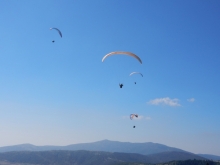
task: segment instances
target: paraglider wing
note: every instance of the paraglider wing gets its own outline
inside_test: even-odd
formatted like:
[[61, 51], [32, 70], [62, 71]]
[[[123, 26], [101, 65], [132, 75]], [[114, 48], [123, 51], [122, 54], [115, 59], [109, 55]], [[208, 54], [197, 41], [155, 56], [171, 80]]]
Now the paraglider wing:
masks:
[[131, 121], [134, 117], [137, 117], [138, 119], [138, 114], [131, 114], [130, 117]]
[[130, 52], [120, 51], [114, 51], [116, 52], [112, 52], [107, 54], [102, 58], [102, 61], [103, 63], [105, 59], [110, 56], [115, 55], [120, 55], [118, 54], [123, 55], [127, 55], [135, 58], [136, 59], [142, 64], [142, 62], [140, 58], [136, 55]]
[[130, 117], [131, 121], [133, 119], [134, 115], [135, 114], [131, 114]]
[[62, 34], [60, 30], [56, 28], [50, 28], [50, 30], [54, 29], [58, 31], [59, 34], [62, 38]]
[[131, 76], [135, 74], [140, 74], [143, 78], [143, 74], [139, 72], [133, 72], [128, 76]]

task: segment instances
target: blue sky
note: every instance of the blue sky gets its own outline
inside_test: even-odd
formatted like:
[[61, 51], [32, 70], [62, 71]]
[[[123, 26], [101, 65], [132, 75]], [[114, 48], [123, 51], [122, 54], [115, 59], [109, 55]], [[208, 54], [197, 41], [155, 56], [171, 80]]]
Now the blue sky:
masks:
[[[96, 141], [105, 139], [132, 142], [155, 142], [197, 153], [203, 153], [220, 155], [220, 112], [220, 86], [219, 68], [220, 56], [220, 4], [219, 0], [207, 1], [203, 0], [165, 1], [156, 0], [152, 1], [141, 0], [137, 1], [115, 0], [95, 1], [49, 0], [45, 1], [9, 0], [0, 2], [0, 39], [0, 131], [1, 137], [0, 146], [28, 143], [39, 145], [64, 145]], [[101, 60], [104, 55], [113, 51], [128, 51], [137, 54], [143, 61], [142, 65], [133, 58], [125, 56], [112, 56], [102, 63]], [[132, 113], [140, 114], [139, 120], [131, 120], [127, 117]], [[144, 76], [143, 78], [137, 75], [130, 77], [129, 74], [134, 71], [141, 72]], [[52, 27], [59, 28], [63, 34], [62, 39], [55, 30], [48, 30]], [[124, 83], [124, 87], [120, 89], [117, 83]], [[55, 39], [55, 43], [50, 42]], [[137, 126], [133, 129], [133, 125]]]

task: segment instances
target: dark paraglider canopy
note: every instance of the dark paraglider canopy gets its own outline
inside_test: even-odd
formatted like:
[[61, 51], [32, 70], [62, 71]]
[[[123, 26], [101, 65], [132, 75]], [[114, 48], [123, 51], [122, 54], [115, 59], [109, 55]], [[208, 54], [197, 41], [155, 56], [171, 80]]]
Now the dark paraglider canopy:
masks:
[[57, 28], [50, 28], [50, 30], [51, 30], [55, 29], [59, 34], [62, 39], [62, 34], [60, 30]]

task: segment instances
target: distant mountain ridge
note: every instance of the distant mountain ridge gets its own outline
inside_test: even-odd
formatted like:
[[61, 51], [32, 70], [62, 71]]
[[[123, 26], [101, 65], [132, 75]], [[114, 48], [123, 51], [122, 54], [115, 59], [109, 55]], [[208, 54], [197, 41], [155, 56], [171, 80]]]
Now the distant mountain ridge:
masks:
[[101, 140], [103, 141], [99, 141], [90, 143], [85, 143], [75, 144], [64, 146], [37, 146], [30, 144], [26, 144], [16, 145], [12, 146], [0, 147], [0, 152], [19, 151], [40, 151], [61, 150], [69, 150], [74, 151], [78, 150], [97, 151], [115, 152], [130, 153], [136, 153], [146, 155], [153, 154], [170, 151], [175, 151], [188, 152], [177, 148], [171, 147], [164, 145], [156, 143], [149, 142], [143, 143], [138, 143], [122, 142], [106, 140]]
[[96, 164], [105, 165], [110, 165], [118, 163], [127, 162], [136, 163], [134, 162], [141, 163], [160, 163], [167, 162], [175, 160], [190, 160], [188, 159], [195, 160], [193, 159], [200, 160], [207, 160], [199, 156], [191, 153], [175, 151], [149, 155], [144, 155], [133, 153], [126, 153], [95, 151], [86, 151], [82, 150], [76, 151], [68, 151], [54, 150], [52, 151], [20, 151], [8, 152], [0, 153], [0, 163], [2, 162], [5, 164], [12, 164], [17, 163], [20, 165], [26, 164], [39, 165], [61, 165], [59, 164], [66, 165], [98, 165]]
[[[106, 140], [101, 140], [103, 141], [99, 141], [90, 143], [83, 143], [75, 144], [64, 146], [49, 146], [51, 145], [45, 146], [37, 146], [30, 144], [23, 144], [10, 146], [0, 147], [0, 154], [1, 152], [20, 151], [43, 151], [60, 150], [77, 151], [77, 150], [98, 151], [112, 152], [131, 153], [135, 153], [145, 155], [156, 154], [160, 153], [173, 152], [182, 152], [191, 153], [177, 148], [171, 147], [161, 144], [149, 142], [142, 143], [138, 143], [122, 142]], [[197, 154], [197, 155], [207, 159], [214, 160], [220, 160], [220, 156], [204, 154]]]

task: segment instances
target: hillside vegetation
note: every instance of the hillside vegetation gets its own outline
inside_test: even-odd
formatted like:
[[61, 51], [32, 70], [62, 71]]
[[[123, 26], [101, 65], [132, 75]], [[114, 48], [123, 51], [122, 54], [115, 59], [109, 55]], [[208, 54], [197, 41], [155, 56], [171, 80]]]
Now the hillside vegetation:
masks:
[[105, 165], [110, 165], [118, 163], [125, 163], [127, 162], [134, 163], [138, 162], [143, 163], [149, 163], [153, 164], [167, 162], [174, 160], [186, 160], [191, 159], [204, 160], [206, 159], [193, 154], [184, 152], [167, 152], [156, 154], [148, 155], [144, 155], [133, 153], [124, 153], [112, 152], [90, 151], [86, 151], [82, 150], [78, 151], [59, 151], [55, 150], [53, 151], [30, 151], [8, 152], [0, 153], [0, 161], [6, 163], [15, 163], [26, 164], [31, 165], [29, 164], [52, 165], [98, 165], [96, 164]]

